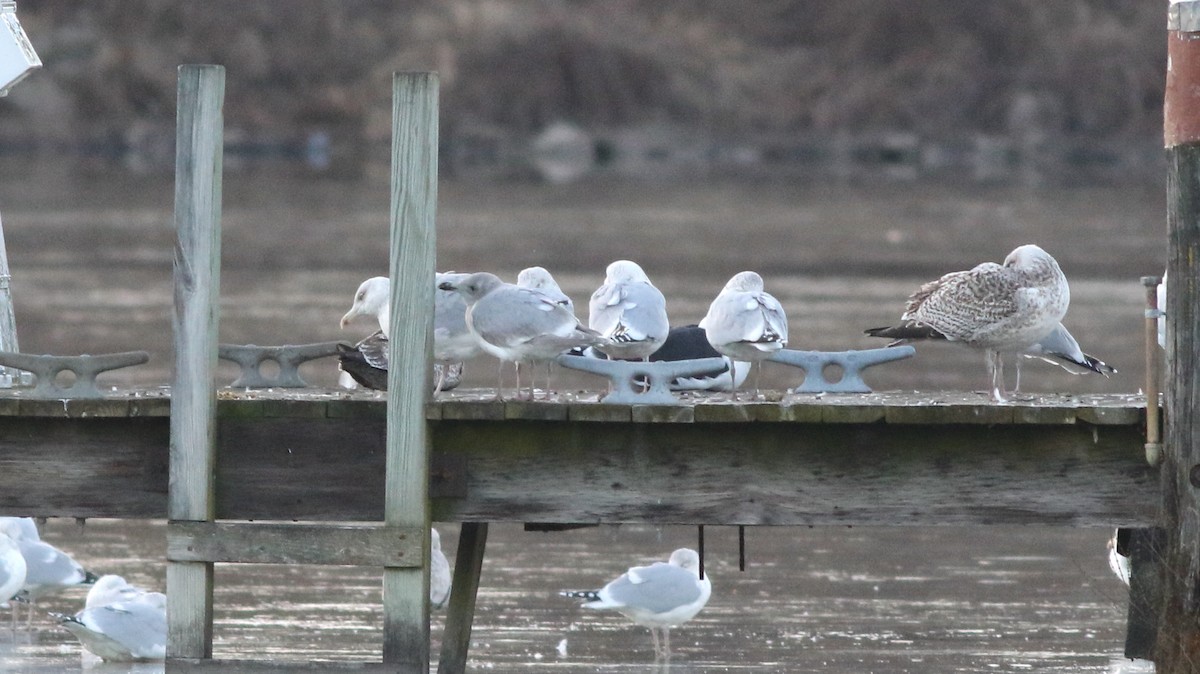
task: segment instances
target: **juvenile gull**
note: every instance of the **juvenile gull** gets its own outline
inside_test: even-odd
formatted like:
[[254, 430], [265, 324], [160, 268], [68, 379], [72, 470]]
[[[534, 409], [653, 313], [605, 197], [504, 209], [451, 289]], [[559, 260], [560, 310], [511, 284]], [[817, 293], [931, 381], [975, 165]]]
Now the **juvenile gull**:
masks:
[[[539, 291], [505, 283], [493, 274], [480, 272], [456, 281], [445, 281], [438, 286], [444, 290], [454, 290], [463, 295], [467, 304], [467, 324], [483, 350], [504, 362], [544, 363], [575, 346], [598, 346], [606, 342], [599, 334], [581, 325], [572, 312], [549, 299]], [[497, 399], [502, 399], [502, 389], [498, 384]], [[519, 394], [520, 382], [518, 377], [517, 388]]]
[[665, 297], [652, 283], [639, 265], [629, 260], [618, 260], [607, 266], [605, 282], [591, 295], [589, 306], [589, 326], [612, 342], [598, 348], [611, 358], [622, 360], [646, 360], [665, 342], [669, 329]]
[[968, 271], [953, 272], [920, 287], [909, 299], [899, 325], [866, 330], [867, 335], [894, 338], [897, 343], [913, 339], [944, 339], [984, 350], [994, 399], [1003, 402], [1003, 355], [1022, 353], [1046, 338], [1060, 323], [1068, 310], [1070, 295], [1068, 283], [1055, 259], [1037, 245], [1023, 245], [1013, 250], [1000, 265], [991, 262], [983, 263]]
[[[743, 271], [733, 276], [713, 301], [698, 327], [704, 328], [708, 340], [715, 350], [735, 361], [734, 379], [736, 385], [736, 360], [757, 363], [761, 372], [761, 361], [785, 347], [788, 337], [787, 316], [778, 300], [765, 291], [762, 276], [752, 271]], [[737, 385], [732, 388], [732, 399], [737, 400]]]
[[157, 592], [146, 592], [127, 583], [120, 576], [103, 576], [88, 594], [84, 609], [72, 616], [54, 614], [60, 625], [75, 635], [87, 650], [107, 661], [135, 661], [160, 660], [165, 657], [167, 625], [166, 620], [166, 596]]
[[[527, 288], [540, 291], [550, 300], [563, 306], [574, 315], [574, 308], [573, 301], [562, 290], [548, 270], [539, 266], [534, 266], [522, 270], [518, 275], [516, 286], [523, 288]], [[547, 382], [547, 390], [551, 389], [551, 371], [554, 365], [554, 361], [548, 361], [546, 366]], [[531, 383], [531, 388], [535, 388], [534, 379], [535, 373], [531, 371], [530, 375]], [[517, 364], [518, 371], [520, 366]]]
[[[33, 518], [9, 517], [0, 517], [0, 531], [9, 535], [16, 543], [26, 563], [26, 576], [21, 588], [22, 597], [32, 604], [40, 598], [71, 587], [89, 586], [98, 578], [86, 570], [66, 553], [52, 545], [41, 540]], [[32, 605], [27, 610], [27, 623], [32, 622]]]
[[[634, 622], [651, 629], [656, 658], [670, 658], [669, 630], [690, 620], [706, 605], [711, 593], [711, 583], [707, 576], [701, 578], [699, 574], [699, 556], [693, 549], [681, 548], [672, 553], [667, 563], [656, 562], [648, 566], [631, 567], [628, 571], [598, 590], [560, 592], [564, 596], [589, 600], [582, 606], [595, 609], [614, 609]], [[661, 628], [662, 635], [661, 645], [658, 632]]]

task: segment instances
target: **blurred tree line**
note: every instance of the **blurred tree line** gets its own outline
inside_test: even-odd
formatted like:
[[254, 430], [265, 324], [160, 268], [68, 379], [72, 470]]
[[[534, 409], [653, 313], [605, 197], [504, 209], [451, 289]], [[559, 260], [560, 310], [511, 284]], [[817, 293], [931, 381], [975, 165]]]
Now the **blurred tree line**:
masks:
[[1159, 143], [1165, 59], [1165, 3], [1142, 0], [875, 0], [734, 2], [723, 0], [298, 0], [283, 3], [236, 0], [19, 0], [17, 12], [46, 66], [0, 101], [0, 142], [38, 147], [83, 142], [130, 143], [173, 127], [177, 64], [216, 63], [227, 66], [226, 128], [231, 138], [289, 138], [325, 126], [372, 149], [390, 136], [390, 75], [393, 71], [435, 69], [442, 75], [442, 129], [479, 124], [515, 134], [530, 134], [561, 118], [589, 129], [664, 122], [702, 130], [715, 137], [763, 134], [905, 131], [932, 138], [966, 132], [1070, 134], [1140, 143]]

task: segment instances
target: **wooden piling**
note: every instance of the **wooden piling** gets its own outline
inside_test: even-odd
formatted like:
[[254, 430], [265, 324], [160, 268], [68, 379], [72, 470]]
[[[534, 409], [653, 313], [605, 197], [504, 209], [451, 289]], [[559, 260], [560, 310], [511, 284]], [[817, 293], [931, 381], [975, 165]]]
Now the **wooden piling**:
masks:
[[[171, 405], [168, 513], [170, 520], [209, 521], [214, 517], [213, 481], [216, 432], [216, 400], [214, 379], [217, 363], [224, 72], [224, 67], [209, 65], [183, 65], [178, 72], [177, 149], [175, 199], [176, 247], [174, 257], [174, 367]], [[168, 658], [211, 658], [213, 564], [209, 562], [171, 562], [167, 569], [168, 623]]]
[[1158, 674], [1200, 672], [1200, 409], [1200, 342], [1197, 338], [1200, 327], [1198, 275], [1200, 271], [1200, 0], [1186, 0], [1170, 4], [1168, 27], [1168, 64], [1164, 118], [1164, 133], [1168, 165], [1167, 200], [1169, 284], [1165, 310], [1172, 328], [1168, 329], [1166, 407], [1167, 428], [1162, 480], [1163, 524], [1167, 539], [1163, 563], [1164, 606], [1159, 615], [1155, 661]]
[[383, 585], [384, 621], [383, 663], [399, 666], [402, 671], [425, 674], [429, 668], [429, 524], [428, 479], [430, 436], [424, 410], [431, 392], [432, 332], [436, 243], [435, 218], [437, 193], [438, 79], [435, 73], [397, 73], [393, 80], [393, 116], [390, 274], [391, 282], [390, 345], [388, 382], [385, 517], [386, 525], [417, 527], [425, 562], [418, 568], [385, 567]]

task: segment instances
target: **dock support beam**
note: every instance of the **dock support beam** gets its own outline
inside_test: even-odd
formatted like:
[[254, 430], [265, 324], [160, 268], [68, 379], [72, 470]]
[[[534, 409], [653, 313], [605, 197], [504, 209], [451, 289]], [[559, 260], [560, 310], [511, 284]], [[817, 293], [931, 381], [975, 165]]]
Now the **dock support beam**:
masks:
[[478, 589], [488, 530], [488, 523], [464, 522], [461, 526], [450, 599], [445, 628], [443, 633], [441, 654], [438, 663], [438, 674], [464, 674], [466, 666]]
[[1164, 112], [1164, 134], [1168, 165], [1167, 198], [1169, 286], [1166, 299], [1168, 376], [1166, 390], [1167, 439], [1163, 469], [1163, 523], [1167, 539], [1162, 568], [1164, 605], [1159, 617], [1155, 663], [1158, 674], [1200, 673], [1200, 408], [1200, 310], [1200, 170], [1200, 0], [1185, 0], [1170, 3], [1168, 27], [1168, 66]]
[[385, 568], [383, 584], [384, 632], [383, 663], [399, 667], [399, 671], [426, 674], [430, 667], [429, 630], [429, 525], [428, 477], [431, 440], [424, 409], [432, 390], [431, 377], [435, 258], [436, 253], [435, 220], [438, 172], [438, 79], [435, 73], [396, 73], [393, 82], [393, 135], [392, 150], [390, 274], [391, 281], [387, 418], [385, 524], [419, 528], [424, 558], [422, 566], [414, 568]]
[[[210, 521], [214, 518], [213, 478], [215, 465], [216, 401], [214, 382], [217, 361], [223, 120], [224, 67], [208, 65], [186, 65], [179, 67], [175, 204], [176, 248], [174, 258], [174, 310], [173, 319], [175, 360], [172, 384], [168, 502], [168, 516], [171, 520]], [[168, 625], [167, 659], [211, 658], [213, 566], [211, 562], [172, 562], [167, 567]]]

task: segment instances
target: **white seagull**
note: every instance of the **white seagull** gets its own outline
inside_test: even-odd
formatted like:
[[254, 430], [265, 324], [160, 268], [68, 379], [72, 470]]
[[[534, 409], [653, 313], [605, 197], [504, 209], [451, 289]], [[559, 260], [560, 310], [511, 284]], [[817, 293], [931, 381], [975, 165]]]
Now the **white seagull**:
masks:
[[[731, 367], [736, 367], [736, 360], [757, 363], [761, 372], [761, 361], [782, 349], [788, 341], [788, 326], [785, 312], [778, 300], [765, 291], [762, 276], [752, 271], [743, 271], [733, 276], [713, 301], [699, 326], [704, 329], [709, 342], [715, 350], [733, 360]], [[736, 385], [732, 390], [732, 399], [737, 400]]]
[[73, 633], [86, 649], [106, 661], [118, 661], [122, 662], [160, 660], [165, 657], [167, 628], [166, 617], [166, 597], [162, 593], [148, 592], [129, 584], [121, 576], [105, 575], [100, 578], [89, 592], [84, 609], [72, 616], [54, 614], [62, 627]]
[[[1024, 350], [1021, 355], [1027, 358], [1037, 358], [1060, 367], [1074, 374], [1098, 373], [1106, 377], [1117, 372], [1115, 368], [1093, 356], [1083, 352], [1077, 341], [1061, 322], [1045, 337], [1035, 344]], [[1020, 382], [1021, 361], [1019, 358], [1016, 362], [1016, 385], [1013, 392], [1019, 390]]]
[[[461, 362], [479, 354], [480, 350], [476, 341], [467, 329], [465, 322], [465, 302], [455, 293], [435, 290], [434, 301], [434, 330], [433, 359], [438, 365], [434, 394], [440, 393], [445, 384], [447, 369], [458, 368], [461, 374]], [[340, 326], [344, 329], [351, 321], [360, 316], [375, 317], [384, 340], [390, 338], [390, 280], [386, 277], [372, 277], [363, 282], [356, 292], [352, 307], [340, 320]], [[467, 275], [450, 273], [435, 273], [435, 285]]]
[[670, 330], [664, 295], [652, 284], [643, 269], [637, 263], [627, 260], [619, 260], [607, 265], [605, 282], [591, 296], [589, 304], [589, 326], [612, 342], [598, 348], [611, 358], [622, 360], [647, 360], [665, 341]]
[[[607, 341], [597, 333], [581, 325], [573, 313], [546, 297], [542, 292], [505, 283], [493, 274], [480, 272], [455, 281], [445, 281], [438, 286], [443, 290], [454, 290], [463, 295], [467, 304], [467, 324], [484, 351], [504, 362], [546, 362], [577, 346], [599, 346]], [[497, 399], [502, 399], [501, 388], [498, 384]], [[518, 378], [517, 389], [519, 395], [520, 383]]]
[[[674, 551], [666, 563], [656, 562], [648, 566], [631, 567], [628, 571], [598, 590], [560, 592], [564, 596], [589, 600], [582, 606], [595, 609], [614, 609], [634, 622], [651, 629], [656, 658], [670, 658], [669, 630], [690, 620], [705, 606], [711, 596], [711, 583], [708, 577], [700, 578], [699, 557], [694, 550], [682, 548]], [[658, 633], [660, 629], [662, 633], [661, 645]]]
[[[550, 300], [563, 306], [574, 315], [574, 304], [570, 297], [565, 294], [548, 270], [539, 266], [534, 266], [522, 270], [518, 275], [516, 284], [518, 287], [532, 289], [540, 291]], [[551, 390], [551, 370], [553, 366], [553, 360], [547, 363], [547, 390]], [[535, 373], [531, 372], [531, 387], [535, 387], [533, 380]]]
[[942, 339], [961, 343], [984, 351], [991, 381], [993, 400], [1004, 402], [1003, 355], [1023, 353], [1049, 336], [1061, 322], [1069, 307], [1070, 295], [1068, 283], [1056, 260], [1037, 245], [1023, 245], [1013, 250], [1001, 264], [985, 262], [967, 271], [952, 272], [922, 286], [909, 298], [900, 323], [894, 326], [866, 330], [867, 335], [892, 338], [900, 342], [915, 339]]
[[450, 595], [452, 576], [451, 570], [447, 559], [441, 548], [440, 534], [435, 528], [431, 528], [430, 604], [433, 609], [440, 609], [444, 607]]
[[[10, 606], [10, 600], [20, 591], [26, 576], [26, 562], [15, 540], [5, 533], [0, 532], [0, 608], [6, 608]], [[15, 608], [13, 618], [13, 628], [15, 631]]]
[[[5, 533], [15, 541], [26, 563], [27, 572], [21, 590], [22, 597], [32, 604], [42, 597], [73, 587], [89, 586], [98, 578], [86, 570], [68, 554], [52, 545], [41, 540], [33, 518], [9, 517], [0, 517], [0, 532]], [[32, 605], [27, 611], [27, 623], [32, 622]]]

